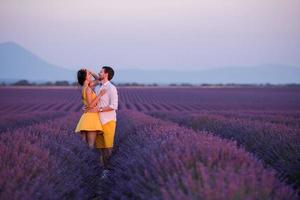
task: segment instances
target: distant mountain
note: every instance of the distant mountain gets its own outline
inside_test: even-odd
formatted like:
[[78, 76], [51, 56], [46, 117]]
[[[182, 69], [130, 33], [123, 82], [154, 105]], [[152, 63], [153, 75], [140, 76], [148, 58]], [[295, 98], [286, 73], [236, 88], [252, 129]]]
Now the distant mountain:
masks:
[[32, 53], [26, 49], [15, 43], [12, 42], [0, 43], [0, 65], [1, 71], [0, 76], [0, 80], [10, 82], [16, 80], [25, 79], [33, 81], [45, 81], [43, 82], [50, 81], [60, 80], [75, 81], [76, 79], [76, 75], [74, 71], [53, 65], [43, 60]]
[[[138, 70], [134, 69], [124, 70], [119, 70], [116, 68], [116, 74], [114, 78], [114, 82], [119, 83], [126, 83], [130, 82], [143, 83], [157, 83], [161, 84], [178, 83], [190, 83], [194, 84], [209, 83], [259, 83], [284, 84], [287, 83], [300, 83], [300, 68], [293, 66], [261, 65], [263, 66], [247, 67], [230, 67], [207, 70], [182, 71], [168, 70]], [[68, 69], [53, 65], [43, 60], [19, 45], [12, 42], [8, 42], [0, 44], [0, 66], [1, 70], [0, 77], [0, 81], [12, 82], [22, 79], [26, 79], [30, 81], [42, 82], [59, 80], [76, 81], [76, 70], [73, 71]]]

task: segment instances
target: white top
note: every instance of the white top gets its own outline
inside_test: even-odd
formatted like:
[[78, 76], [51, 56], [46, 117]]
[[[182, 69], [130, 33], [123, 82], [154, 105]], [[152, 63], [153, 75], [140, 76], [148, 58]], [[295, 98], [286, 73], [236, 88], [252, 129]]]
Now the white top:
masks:
[[116, 111], [118, 108], [118, 93], [116, 87], [109, 81], [108, 80], [107, 82], [96, 88], [98, 88], [97, 94], [100, 90], [105, 89], [107, 89], [106, 93], [102, 96], [101, 97], [98, 106], [103, 108], [104, 107], [109, 107], [113, 109], [112, 111], [102, 112], [98, 113], [100, 114], [100, 120], [102, 124], [105, 124], [110, 121], [117, 121], [116, 116]]

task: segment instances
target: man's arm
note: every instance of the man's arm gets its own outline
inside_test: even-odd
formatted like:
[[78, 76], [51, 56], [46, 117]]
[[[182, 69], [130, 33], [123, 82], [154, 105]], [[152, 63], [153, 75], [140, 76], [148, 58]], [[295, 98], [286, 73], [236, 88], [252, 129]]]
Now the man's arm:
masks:
[[103, 109], [99, 108], [98, 107], [99, 112], [106, 112], [114, 110], [115, 109], [113, 109], [108, 106], [106, 107], [101, 108]]
[[92, 108], [84, 107], [83, 110], [85, 112], [106, 112], [114, 110], [115, 109], [113, 109], [109, 107], [105, 107], [101, 108], [97, 107]]

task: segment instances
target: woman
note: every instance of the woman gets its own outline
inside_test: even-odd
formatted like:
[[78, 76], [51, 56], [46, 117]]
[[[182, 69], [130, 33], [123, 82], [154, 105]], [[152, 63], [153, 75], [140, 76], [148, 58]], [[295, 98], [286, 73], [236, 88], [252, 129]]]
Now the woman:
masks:
[[[100, 121], [99, 113], [97, 112], [92, 112], [88, 111], [90, 112], [85, 112], [81, 117], [79, 121], [75, 130], [76, 133], [80, 132], [83, 141], [87, 142], [90, 148], [94, 148], [94, 144], [96, 139], [96, 135], [101, 133], [103, 129], [101, 124]], [[88, 70], [84, 69], [80, 69], [77, 73], [77, 76], [78, 82], [82, 87], [82, 100], [84, 105], [89, 108], [93, 108], [97, 106], [100, 99], [100, 97], [104, 95], [106, 91], [102, 89], [98, 95], [97, 96], [91, 87], [93, 87], [93, 83], [91, 79], [91, 74]]]

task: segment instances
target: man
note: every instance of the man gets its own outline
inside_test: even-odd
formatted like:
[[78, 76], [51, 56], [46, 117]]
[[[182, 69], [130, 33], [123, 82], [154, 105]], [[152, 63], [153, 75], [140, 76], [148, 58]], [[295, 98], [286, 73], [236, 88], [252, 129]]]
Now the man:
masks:
[[114, 75], [114, 71], [111, 67], [107, 66], [103, 66], [98, 77], [95, 73], [91, 73], [95, 78], [101, 82], [101, 86], [98, 90], [106, 90], [105, 94], [100, 98], [100, 102], [98, 104], [97, 110], [100, 116], [100, 120], [103, 128], [103, 134], [97, 134], [95, 144], [95, 148], [101, 149], [101, 155], [100, 159], [103, 164], [104, 168], [103, 173], [105, 177], [108, 172], [108, 161], [112, 153], [114, 143], [114, 139], [116, 126], [116, 111], [118, 108], [118, 93], [116, 87], [110, 82]]

